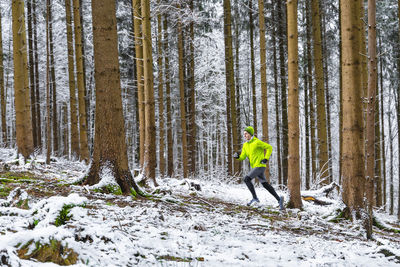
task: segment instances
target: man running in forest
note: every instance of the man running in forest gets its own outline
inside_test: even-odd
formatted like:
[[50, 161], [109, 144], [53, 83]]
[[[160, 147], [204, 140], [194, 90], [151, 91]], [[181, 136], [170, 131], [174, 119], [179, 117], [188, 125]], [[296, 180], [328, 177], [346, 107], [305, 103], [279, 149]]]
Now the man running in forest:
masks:
[[269, 159], [272, 152], [272, 147], [271, 145], [260, 140], [254, 136], [254, 130], [251, 126], [247, 126], [244, 131], [244, 137], [246, 141], [243, 145], [241, 153], [235, 152], [233, 157], [238, 160], [244, 160], [249, 157], [249, 159], [252, 170], [245, 176], [244, 181], [251, 193], [253, 198], [247, 205], [249, 206], [255, 203], [259, 203], [252, 180], [257, 177], [265, 189], [266, 189], [275, 197], [279, 204], [280, 210], [284, 210], [284, 199], [282, 195], [280, 198], [274, 189], [267, 181], [265, 177], [265, 173], [266, 165]]

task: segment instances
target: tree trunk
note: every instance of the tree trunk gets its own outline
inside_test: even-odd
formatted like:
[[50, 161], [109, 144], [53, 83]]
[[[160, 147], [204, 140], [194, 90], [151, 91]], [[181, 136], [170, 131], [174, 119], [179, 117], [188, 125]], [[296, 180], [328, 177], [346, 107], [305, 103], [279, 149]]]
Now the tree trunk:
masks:
[[[3, 146], [7, 146], [8, 145], [7, 138], [7, 132], [6, 113], [6, 100], [5, 96], [4, 77], [4, 66], [3, 57], [4, 59], [3, 52], [2, 29], [2, 23], [0, 23], [0, 95], [1, 115], [1, 119], [2, 139]], [[0, 22], [2, 19], [1, 12], [1, 8], [0, 11]]]
[[[249, 19], [250, 49], [251, 79], [252, 102], [252, 106], [253, 120], [254, 134], [258, 134], [257, 123], [257, 109], [256, 94], [255, 73], [255, 66], [254, 45], [254, 34], [253, 13], [253, 0], [249, 0]], [[276, 124], [279, 125], [279, 123]]]
[[[163, 77], [163, 55], [162, 24], [162, 20], [161, 13], [158, 13], [157, 18], [158, 41], [157, 45], [158, 55], [158, 59], [157, 63], [158, 67], [158, 93], [159, 123], [159, 167], [160, 175], [163, 176], [165, 175], [165, 158], [164, 153], [165, 143], [164, 138], [165, 134], [164, 127], [164, 101], [163, 82], [164, 84]], [[158, 2], [160, 5], [160, 0]]]
[[135, 47], [136, 58], [137, 76], [138, 103], [139, 115], [139, 133], [140, 139], [139, 144], [140, 164], [140, 168], [143, 172], [144, 165], [145, 145], [145, 132], [146, 128], [145, 121], [144, 89], [143, 72], [143, 51], [142, 30], [142, 26], [141, 4], [140, 0], [133, 0], [132, 5], [133, 5], [134, 23]]
[[299, 140], [299, 114], [298, 69], [298, 41], [297, 18], [297, 0], [290, 0], [287, 2], [288, 40], [288, 84], [289, 88], [288, 93], [288, 115], [290, 123], [288, 130], [289, 141], [288, 168], [288, 188], [290, 192], [290, 197], [288, 207], [295, 208], [302, 208], [302, 202], [300, 192]]
[[145, 136], [145, 153], [144, 157], [145, 175], [147, 179], [151, 179], [156, 186], [157, 184], [155, 176], [156, 158], [156, 149], [155, 144], [156, 144], [155, 114], [155, 108], [153, 79], [153, 69], [152, 46], [151, 32], [150, 15], [150, 0], [142, 0], [141, 3], [142, 11], [141, 9], [142, 14], [143, 46], [143, 59], [144, 89], [145, 111], [145, 123], [146, 127]]
[[35, 74], [34, 69], [35, 63], [34, 65], [33, 46], [33, 40], [32, 19], [33, 15], [32, 13], [32, 9], [31, 0], [28, 0], [27, 3], [28, 35], [28, 51], [29, 58], [28, 56], [29, 66], [29, 76], [30, 96], [31, 106], [32, 126], [32, 130], [34, 147], [35, 149], [38, 147], [37, 132], [39, 130], [36, 128], [41, 126], [38, 126], [36, 121], [36, 117], [37, 111], [36, 113], [35, 92]]
[[167, 127], [167, 169], [168, 169], [167, 173], [169, 177], [172, 177], [174, 172], [174, 160], [173, 147], [172, 124], [172, 114], [171, 99], [170, 76], [169, 64], [168, 41], [168, 26], [167, 17], [165, 14], [163, 23], [164, 33], [164, 46], [165, 68], [165, 82], [166, 90], [167, 120], [166, 119]]
[[[193, 176], [196, 172], [196, 151], [197, 153], [196, 144], [196, 133], [197, 135], [196, 126], [196, 114], [195, 81], [195, 66], [194, 43], [194, 22], [192, 19], [189, 26], [190, 37], [189, 40], [189, 48], [190, 52], [189, 61], [190, 59], [189, 68], [189, 112], [189, 130], [188, 128], [189, 138], [188, 142], [189, 146], [190, 166], [190, 171]], [[190, 8], [192, 12], [194, 12], [193, 7], [193, 0], [190, 0]]]
[[[264, 0], [258, 0], [259, 14], [259, 20], [260, 46], [260, 65], [261, 87], [261, 91], [262, 113], [262, 129], [263, 135], [261, 139], [268, 143], [268, 94], [267, 90], [266, 63], [266, 51], [265, 28], [264, 5]], [[269, 182], [269, 165], [267, 165], [265, 173], [266, 178]]]
[[33, 139], [31, 117], [31, 112], [29, 92], [28, 66], [27, 61], [27, 45], [25, 25], [24, 4], [24, 0], [12, 0], [12, 7], [13, 45], [14, 67], [14, 80], [15, 102], [16, 124], [17, 144], [19, 152], [24, 156], [25, 160], [30, 156], [33, 151]]
[[363, 125], [362, 105], [362, 81], [359, 74], [362, 72], [360, 49], [361, 38], [359, 16], [360, 4], [360, 0], [341, 0], [341, 17], [342, 55], [342, 83], [343, 93], [342, 100], [343, 109], [342, 114], [343, 118], [342, 135], [343, 140], [342, 163], [342, 170], [343, 188], [342, 197], [347, 209], [349, 217], [353, 214], [359, 217], [363, 208], [364, 184], [364, 172], [365, 164], [364, 160]]
[[368, 59], [369, 57], [368, 66], [369, 73], [368, 78], [368, 107], [367, 114], [366, 137], [366, 155], [367, 159], [366, 174], [366, 195], [368, 218], [366, 221], [366, 230], [368, 239], [372, 239], [372, 221], [373, 219], [372, 214], [374, 202], [374, 189], [375, 167], [376, 158], [375, 155], [375, 118], [377, 73], [376, 54], [376, 4], [375, 0], [368, 0]]
[[66, 16], [67, 41], [68, 55], [68, 66], [69, 84], [70, 106], [70, 122], [71, 128], [70, 133], [71, 151], [71, 155], [73, 159], [79, 158], [79, 144], [78, 125], [77, 112], [76, 89], [75, 85], [74, 64], [73, 35], [72, 29], [71, 6], [71, 0], [65, 0]]
[[[182, 22], [180, 17], [178, 20], [178, 43], [179, 65], [179, 78], [180, 100], [181, 121], [182, 139], [182, 159], [183, 177], [186, 178], [188, 177], [188, 161], [187, 138], [187, 127], [186, 118], [185, 99], [184, 76], [184, 52], [183, 35]], [[180, 10], [182, 6], [178, 5], [178, 9]]]
[[96, 116], [94, 150], [93, 160], [88, 177], [85, 183], [91, 185], [98, 183], [102, 172], [111, 171], [124, 194], [129, 194], [132, 186], [138, 194], [139, 190], [132, 177], [128, 164], [127, 148], [125, 140], [125, 129], [123, 116], [119, 70], [117, 28], [115, 4], [115, 0], [104, 0], [102, 1], [93, 1], [92, 6], [94, 53], [95, 71], [96, 91]]
[[[230, 0], [224, 0], [223, 4], [224, 8], [224, 34], [225, 56], [225, 66], [226, 86], [229, 91], [229, 110], [227, 104], [227, 113], [230, 112], [230, 116], [231, 122], [228, 117], [227, 123], [231, 125], [232, 142], [233, 146], [233, 151], [239, 151], [240, 147], [239, 146], [237, 133], [238, 131], [237, 127], [236, 106], [235, 87], [233, 62], [232, 39], [232, 32], [231, 27], [232, 23], [231, 14], [231, 4]], [[241, 171], [239, 170], [240, 166], [239, 161], [235, 160], [233, 163], [234, 168], [232, 173], [229, 174], [236, 175]], [[228, 150], [228, 159], [231, 159], [232, 155]]]
[[323, 69], [322, 41], [320, 24], [321, 22], [320, 17], [319, 4], [319, 0], [312, 0], [312, 18], [313, 40], [314, 63], [316, 80], [317, 104], [317, 122], [318, 136], [319, 158], [319, 174], [320, 182], [324, 185], [329, 184], [328, 156], [327, 139], [326, 115], [325, 102], [324, 74]]
[[305, 118], [305, 157], [306, 162], [305, 171], [306, 175], [305, 180], [305, 189], [308, 190], [310, 189], [310, 172], [312, 173], [310, 164], [313, 160], [310, 154], [310, 130], [312, 129], [309, 122], [310, 118], [309, 105], [310, 107], [309, 93], [312, 89], [312, 85], [309, 78], [312, 75], [309, 70], [311, 69], [311, 33], [309, 15], [309, 10], [310, 8], [309, 1], [306, 1], [305, 6], [306, 14], [305, 18], [306, 28], [306, 34], [305, 39], [306, 47], [304, 50], [304, 62], [307, 62], [304, 66], [304, 96]]
[[[274, 0], [273, 3], [272, 20], [275, 24], [272, 25], [273, 29], [272, 37], [273, 53], [273, 70], [274, 76], [275, 98], [275, 113], [276, 125], [277, 147], [276, 149], [277, 153], [278, 175], [278, 184], [282, 184], [282, 170], [281, 149], [281, 132], [280, 130], [281, 126], [281, 122], [279, 114], [280, 114], [280, 106], [279, 93], [278, 88], [279, 88], [278, 84], [277, 49], [277, 42], [276, 37], [277, 33], [275, 20], [275, 16], [276, 10], [275, 12], [276, 1]], [[254, 102], [253, 106], [255, 106], [255, 90], [253, 94]]]
[[288, 172], [288, 119], [287, 100], [286, 75], [286, 71], [285, 67], [286, 63], [285, 56], [285, 46], [284, 46], [286, 38], [285, 27], [284, 6], [284, 1], [278, 1], [278, 35], [280, 39], [279, 42], [279, 49], [280, 71], [281, 93], [282, 119], [282, 168], [283, 184], [287, 186]]
[[50, 25], [50, 0], [47, 0], [46, 3], [46, 164], [50, 164], [51, 146], [51, 120], [50, 91], [50, 35], [49, 37], [50, 28], [49, 23]]
[[36, 0], [33, 0], [32, 5], [33, 13], [32, 11], [33, 21], [33, 34], [34, 56], [34, 65], [35, 77], [34, 81], [35, 85], [35, 103], [36, 107], [35, 109], [36, 113], [35, 115], [37, 122], [38, 127], [36, 128], [37, 144], [40, 149], [42, 146], [42, 134], [41, 130], [42, 126], [41, 121], [40, 103], [39, 72], [39, 57], [38, 52], [37, 31], [36, 9]]
[[85, 96], [84, 75], [83, 65], [82, 44], [82, 32], [80, 10], [80, 4], [79, 0], [73, 0], [74, 25], [75, 37], [75, 47], [76, 65], [77, 83], [78, 91], [79, 113], [79, 126], [80, 155], [81, 160], [89, 161], [89, 156], [87, 132], [87, 125]]
[[50, 86], [51, 84], [51, 93], [52, 99], [51, 104], [52, 104], [51, 108], [52, 114], [52, 127], [53, 133], [52, 137], [53, 143], [53, 153], [58, 154], [59, 152], [59, 134], [57, 118], [57, 92], [56, 88], [55, 65], [54, 56], [53, 33], [53, 29], [52, 24], [53, 26], [52, 11], [52, 5], [50, 2], [49, 13], [49, 28], [50, 56], [50, 63], [51, 81]]
[[[380, 119], [382, 125], [381, 128], [382, 135], [381, 136], [380, 144], [381, 142], [382, 154], [381, 152], [382, 157], [381, 157], [383, 168], [382, 172], [383, 174], [383, 189], [382, 196], [381, 196], [383, 199], [382, 203], [386, 211], [386, 190], [387, 186], [386, 181], [386, 154], [385, 137], [384, 116], [385, 111], [384, 110], [384, 103], [383, 105], [384, 98], [383, 91], [384, 93], [383, 84], [383, 57], [380, 57]], [[382, 47], [381, 42], [381, 38], [379, 38], [379, 47], [383, 48]]]

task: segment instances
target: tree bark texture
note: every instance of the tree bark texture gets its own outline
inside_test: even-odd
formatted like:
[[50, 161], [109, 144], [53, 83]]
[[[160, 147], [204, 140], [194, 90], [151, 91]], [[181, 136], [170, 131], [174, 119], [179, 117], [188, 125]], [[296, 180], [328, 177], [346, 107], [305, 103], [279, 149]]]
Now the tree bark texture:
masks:
[[362, 70], [362, 61], [360, 51], [361, 38], [359, 16], [360, 4], [360, 0], [341, 0], [341, 14], [340, 18], [341, 22], [342, 50], [342, 89], [343, 87], [342, 104], [343, 108], [342, 113], [343, 118], [342, 135], [343, 140], [342, 157], [342, 171], [341, 176], [343, 180], [343, 187], [342, 198], [348, 209], [350, 215], [359, 215], [363, 207], [364, 185], [364, 170], [365, 166], [364, 157], [363, 128], [363, 115], [361, 111], [363, 106], [362, 101], [363, 92], [362, 83], [360, 74]]
[[327, 136], [326, 116], [325, 99], [324, 77], [323, 66], [322, 41], [320, 22], [321, 24], [319, 5], [319, 0], [312, 0], [312, 12], [313, 46], [314, 64], [316, 80], [317, 112], [317, 120], [319, 156], [319, 170], [320, 182], [325, 185], [329, 183], [328, 157]]
[[157, 184], [155, 177], [156, 159], [156, 138], [155, 115], [154, 84], [153, 70], [152, 45], [150, 15], [150, 0], [141, 0], [141, 8], [143, 25], [142, 23], [143, 36], [143, 64], [144, 86], [145, 115], [145, 123], [146, 127], [145, 134], [145, 153], [144, 157], [145, 175], [147, 179], [151, 179], [156, 186]]
[[68, 74], [69, 78], [70, 112], [70, 126], [71, 124], [70, 136], [71, 154], [72, 158], [78, 158], [80, 153], [79, 152], [79, 141], [78, 128], [77, 107], [75, 78], [74, 67], [74, 61], [73, 38], [72, 26], [71, 7], [71, 0], [65, 0], [66, 16], [67, 41], [68, 59]]
[[92, 185], [99, 182], [101, 173], [107, 169], [111, 170], [112, 173], [124, 194], [129, 194], [132, 186], [137, 193], [138, 189], [133, 179], [128, 165], [127, 148], [125, 138], [125, 129], [123, 116], [118, 55], [118, 48], [117, 29], [115, 4], [115, 0], [93, 0], [92, 3], [94, 54], [95, 70], [96, 92], [96, 118], [94, 148], [93, 160], [86, 183]]
[[80, 156], [81, 160], [89, 161], [89, 154], [87, 132], [87, 121], [85, 95], [84, 71], [83, 66], [82, 41], [82, 31], [80, 9], [80, 4], [79, 0], [73, 0], [74, 25], [75, 39], [75, 46], [76, 68], [77, 82], [78, 92], [79, 114], [79, 126]]
[[25, 159], [27, 159], [33, 151], [33, 139], [31, 117], [31, 115], [28, 69], [27, 54], [27, 45], [25, 24], [24, 5], [24, 0], [12, 0], [12, 19], [13, 41], [14, 73], [15, 108], [16, 118], [16, 127], [17, 143], [18, 149]]
[[290, 192], [290, 197], [288, 207], [295, 208], [302, 208], [302, 202], [300, 192], [300, 172], [299, 149], [299, 103], [298, 80], [298, 40], [297, 17], [297, 0], [288, 0], [287, 4], [288, 38], [288, 115], [289, 123], [288, 134], [289, 138], [288, 163], [288, 188]]

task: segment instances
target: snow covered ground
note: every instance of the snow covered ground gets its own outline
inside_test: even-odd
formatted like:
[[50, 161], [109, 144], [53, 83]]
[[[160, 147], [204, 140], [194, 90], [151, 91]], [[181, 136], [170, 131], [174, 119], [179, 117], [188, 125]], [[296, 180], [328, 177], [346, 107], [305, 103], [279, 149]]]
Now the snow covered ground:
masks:
[[[9, 170], [5, 170], [4, 163], [15, 159], [15, 151], [0, 149], [0, 192], [7, 192], [0, 197], [0, 263], [16, 266], [59, 266], [53, 263], [39, 263], [36, 259], [24, 260], [19, 257], [17, 251], [30, 241], [27, 254], [35, 252], [35, 244], [45, 244], [55, 240], [61, 241], [63, 247], [71, 249], [77, 253], [78, 261], [74, 266], [395, 266], [400, 265], [400, 234], [388, 232], [374, 228], [375, 241], [367, 241], [361, 223], [344, 221], [337, 223], [329, 222], [337, 209], [342, 208], [337, 196], [325, 200], [334, 204], [326, 206], [319, 206], [304, 200], [304, 209], [279, 212], [276, 200], [263, 188], [257, 186], [257, 192], [261, 201], [261, 207], [245, 207], [250, 195], [244, 184], [227, 183], [213, 179], [157, 179], [160, 184], [158, 192], [148, 199], [134, 199], [130, 196], [97, 193], [91, 188], [69, 184], [84, 174], [86, 167], [83, 163], [60, 160], [49, 165], [29, 163], [21, 166], [8, 164]], [[381, 212], [375, 212], [379, 221], [391, 228], [399, 228], [395, 217]], [[70, 209], [66, 223], [59, 226], [55, 223], [61, 211], [67, 204]], [[11, 173], [25, 174], [26, 178], [9, 183]], [[196, 190], [190, 183], [200, 184], [201, 191]], [[288, 199], [287, 192], [277, 191]], [[36, 177], [33, 182], [26, 173]], [[302, 192], [306, 194], [315, 194], [319, 192]]]

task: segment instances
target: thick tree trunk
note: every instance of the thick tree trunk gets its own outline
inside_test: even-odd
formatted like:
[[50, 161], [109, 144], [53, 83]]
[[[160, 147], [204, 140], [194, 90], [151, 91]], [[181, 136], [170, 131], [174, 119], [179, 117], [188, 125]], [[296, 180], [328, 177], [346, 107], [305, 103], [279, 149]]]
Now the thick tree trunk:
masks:
[[27, 62], [27, 45], [25, 24], [24, 5], [24, 0], [12, 0], [12, 19], [13, 41], [14, 73], [15, 108], [16, 117], [15, 118], [18, 151], [24, 156], [25, 160], [30, 156], [33, 151], [33, 139], [31, 117], [31, 112], [29, 90], [28, 65]]
[[288, 87], [289, 85], [288, 94], [288, 115], [290, 123], [288, 130], [289, 141], [288, 168], [288, 186], [290, 193], [290, 197], [288, 207], [295, 208], [302, 208], [302, 202], [300, 192], [300, 172], [299, 149], [299, 112], [298, 64], [298, 40], [297, 17], [297, 0], [289, 0], [287, 4], [288, 32]]
[[101, 177], [102, 172], [110, 171], [115, 178], [121, 189], [124, 194], [130, 194], [132, 186], [137, 193], [139, 190], [133, 179], [128, 165], [127, 148], [125, 140], [125, 129], [123, 115], [121, 94], [120, 79], [118, 56], [118, 43], [117, 36], [115, 0], [92, 1], [93, 19], [93, 32], [94, 50], [96, 93], [96, 114], [95, 135], [93, 160], [86, 183], [92, 185], [98, 183]]
[[360, 74], [362, 70], [360, 48], [361, 39], [359, 18], [360, 0], [341, 0], [341, 25], [342, 47], [342, 82], [343, 94], [342, 98], [343, 104], [342, 116], [343, 116], [342, 136], [343, 140], [342, 161], [342, 170], [343, 188], [342, 197], [345, 204], [350, 215], [354, 214], [359, 217], [363, 208], [364, 186], [364, 170], [365, 166], [364, 157], [363, 128], [363, 115], [361, 111], [363, 106], [362, 101], [362, 82]]
[[83, 66], [82, 43], [82, 32], [80, 10], [80, 4], [79, 0], [73, 0], [74, 25], [75, 37], [75, 45], [76, 67], [77, 82], [78, 92], [79, 114], [79, 127], [80, 155], [80, 159], [88, 162], [89, 160], [88, 140], [87, 135], [87, 121], [85, 95], [84, 72]]

